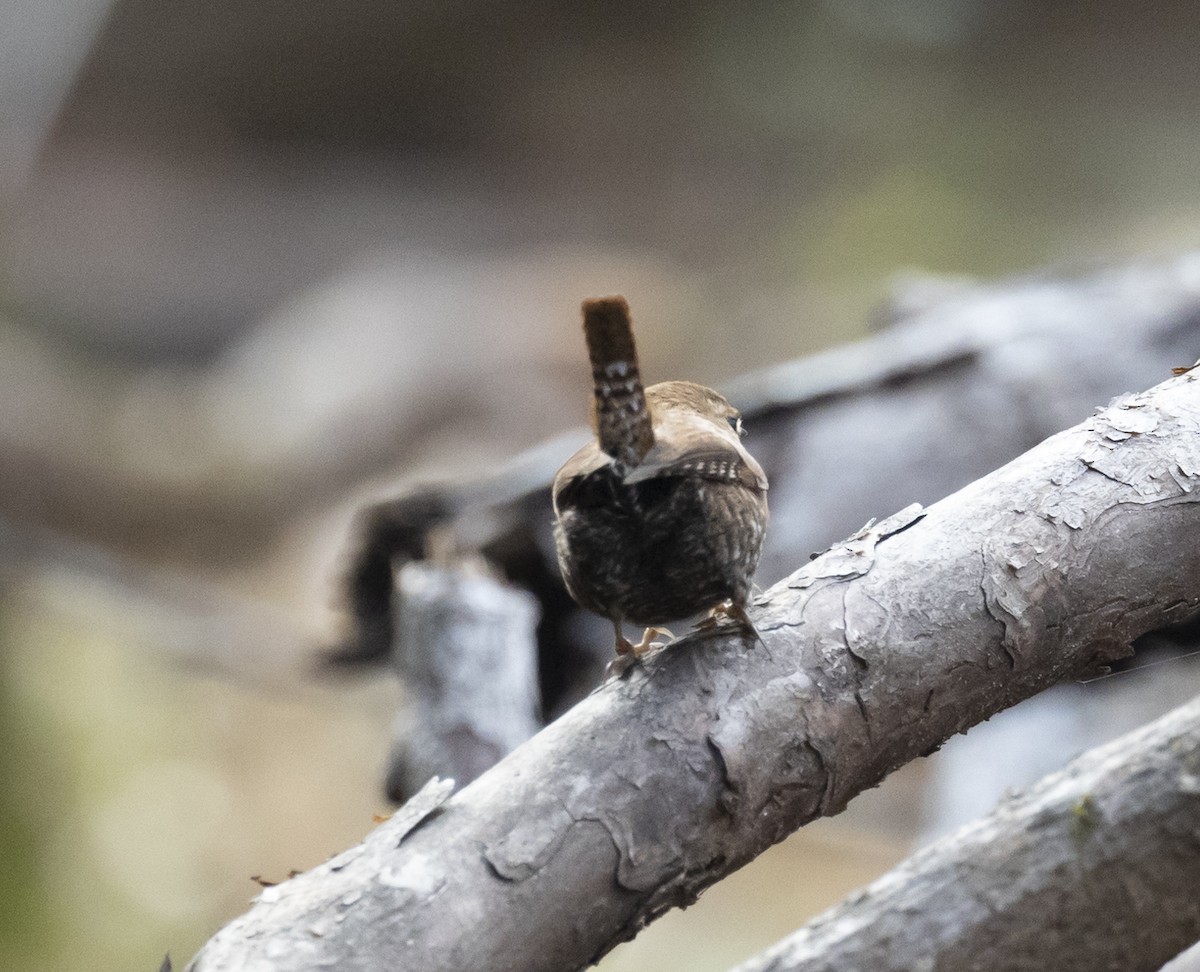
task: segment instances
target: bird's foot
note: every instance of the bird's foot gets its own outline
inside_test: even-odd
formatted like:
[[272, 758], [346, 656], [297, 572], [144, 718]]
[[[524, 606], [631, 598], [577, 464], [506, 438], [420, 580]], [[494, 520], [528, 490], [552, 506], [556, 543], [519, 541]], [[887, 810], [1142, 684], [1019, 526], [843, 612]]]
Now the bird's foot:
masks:
[[614, 677], [619, 679], [625, 677], [631, 669], [637, 666], [641, 660], [638, 655], [630, 651], [623, 654], [619, 654], [605, 666], [605, 679]]
[[707, 616], [695, 625], [695, 631], [712, 631], [721, 626], [724, 621], [731, 620], [752, 636], [754, 641], [761, 642], [762, 639], [745, 609], [744, 605], [730, 601], [725, 601], [713, 607]]
[[630, 645], [631, 649], [636, 655], [641, 656], [651, 651], [664, 647], [666, 643], [654, 640], [658, 637], [665, 636], [673, 641], [675, 637], [670, 630], [662, 627], [653, 626], [645, 629], [641, 641], [636, 645]]
[[605, 671], [606, 677], [622, 677], [640, 662], [647, 653], [664, 647], [666, 643], [654, 639], [665, 635], [672, 640], [676, 637], [668, 629], [660, 627], [648, 627], [644, 632], [641, 641], [635, 645], [619, 633], [616, 643], [616, 657], [609, 662]]

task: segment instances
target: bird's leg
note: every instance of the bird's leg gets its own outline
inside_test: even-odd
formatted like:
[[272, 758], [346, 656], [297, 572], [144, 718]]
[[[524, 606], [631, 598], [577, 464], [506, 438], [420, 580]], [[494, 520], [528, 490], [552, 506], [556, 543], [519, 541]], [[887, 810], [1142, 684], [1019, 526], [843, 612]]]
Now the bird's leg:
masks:
[[624, 677], [629, 670], [640, 661], [640, 656], [636, 646], [626, 639], [621, 628], [621, 620], [613, 617], [612, 621], [614, 628], [616, 639], [615, 647], [616, 655], [608, 664], [605, 669], [605, 676]]
[[620, 621], [613, 620], [616, 636], [616, 649], [617, 655], [606, 667], [606, 675], [622, 677], [634, 666], [639, 663], [644, 655], [654, 648], [663, 646], [658, 642], [654, 642], [654, 638], [665, 635], [673, 640], [674, 636], [668, 629], [660, 627], [650, 627], [645, 629], [641, 641], [635, 645], [626, 639], [621, 630]]
[[637, 653], [636, 647], [624, 636], [619, 617], [612, 619], [616, 639], [615, 646], [616, 653], [619, 659], [623, 656]]

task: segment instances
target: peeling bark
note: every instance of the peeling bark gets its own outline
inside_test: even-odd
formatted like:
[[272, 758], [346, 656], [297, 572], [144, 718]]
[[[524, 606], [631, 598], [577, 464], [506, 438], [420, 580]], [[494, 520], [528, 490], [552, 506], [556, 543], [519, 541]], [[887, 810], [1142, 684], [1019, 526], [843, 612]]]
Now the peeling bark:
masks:
[[817, 815], [838, 813], [854, 795], [951, 736], [1064, 678], [1076, 677], [1127, 653], [1133, 638], [1196, 613], [1200, 601], [1200, 377], [1195, 371], [1114, 403], [1082, 425], [1054, 436], [1027, 454], [923, 511], [910, 510], [865, 531], [804, 566], [759, 597], [750, 608], [761, 642], [732, 627], [693, 634], [656, 654], [622, 680], [610, 681], [427, 817], [401, 843], [376, 831], [330, 879], [328, 865], [284, 883], [214, 937], [189, 966], [196, 972], [235, 969], [478, 969], [560, 972], [592, 962], [668, 908], [689, 904], [701, 891]]
[[1200, 700], [1196, 700], [1143, 728], [1090, 752], [1021, 794], [1006, 799], [995, 812], [919, 852], [902, 865], [760, 955], [737, 967], [736, 972], [836, 972], [866, 968], [878, 972], [1040, 972], [1046, 968], [1062, 972], [1153, 972], [1200, 938]]

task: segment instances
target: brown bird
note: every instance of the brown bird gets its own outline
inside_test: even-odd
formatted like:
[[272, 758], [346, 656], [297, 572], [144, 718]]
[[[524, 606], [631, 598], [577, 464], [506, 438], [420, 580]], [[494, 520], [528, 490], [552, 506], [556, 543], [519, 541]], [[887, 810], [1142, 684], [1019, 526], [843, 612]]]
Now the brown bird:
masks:
[[[611, 620], [615, 628], [618, 670], [648, 649], [659, 625], [711, 609], [713, 621], [722, 614], [755, 631], [745, 611], [768, 520], [766, 475], [742, 444], [740, 413], [715, 390], [688, 381], [670, 381], [642, 388], [628, 305], [621, 296], [583, 302], [584, 327], [594, 378], [593, 426], [598, 438], [574, 454], [557, 473], [553, 486], [557, 557], [567, 588], [577, 603]], [[620, 629], [624, 620], [649, 628], [639, 645], [630, 644]]]

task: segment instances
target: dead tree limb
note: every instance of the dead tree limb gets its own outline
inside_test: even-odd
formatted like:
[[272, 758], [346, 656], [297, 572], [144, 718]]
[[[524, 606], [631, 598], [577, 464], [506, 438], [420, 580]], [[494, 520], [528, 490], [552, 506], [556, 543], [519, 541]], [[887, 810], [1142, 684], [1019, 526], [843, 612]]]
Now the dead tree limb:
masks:
[[830, 972], [868, 968], [877, 972], [970, 972], [974, 970], [1085, 972], [1108, 969], [1124, 972], [1154, 972], [1200, 938], [1200, 703], [1199, 698], [1155, 722], [1088, 753], [1023, 793], [1005, 800], [994, 813], [929, 846], [885, 876], [755, 958], [739, 966], [735, 972]]
[[279, 886], [209, 941], [190, 966], [196, 972], [251, 968], [373, 970], [388, 968], [562, 972], [592, 962], [668, 908], [689, 904], [702, 891], [814, 817], [833, 814], [899, 766], [1009, 705], [1127, 653], [1132, 638], [1194, 614], [1200, 606], [1200, 373], [1193, 371], [1139, 395], [1128, 396], [925, 511], [910, 509], [868, 529], [801, 568], [761, 596], [750, 611], [763, 643], [749, 643], [739, 629], [691, 635], [651, 658], [625, 681], [611, 681], [451, 799], [423, 790], [419, 824], [406, 835], [384, 825], [355, 850]]
[[539, 729], [539, 701], [536, 695], [535, 650], [536, 602], [532, 596], [466, 566], [453, 567], [411, 562], [398, 573], [395, 594], [402, 602], [393, 664], [408, 690], [407, 704], [402, 708], [389, 764], [387, 793], [399, 803], [415, 793], [432, 777], [444, 773], [465, 786]]

